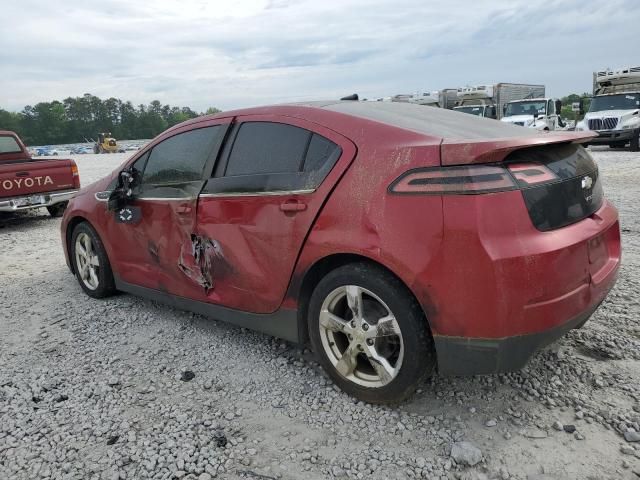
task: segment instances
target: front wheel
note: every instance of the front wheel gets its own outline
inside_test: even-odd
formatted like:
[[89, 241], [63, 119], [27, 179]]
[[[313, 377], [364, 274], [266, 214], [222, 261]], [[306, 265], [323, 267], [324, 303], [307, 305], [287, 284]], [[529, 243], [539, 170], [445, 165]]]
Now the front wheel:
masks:
[[311, 342], [321, 364], [337, 385], [345, 392], [363, 401], [384, 404], [400, 402], [412, 394], [422, 378], [433, 371], [435, 359], [433, 343], [425, 318], [419, 305], [399, 280], [381, 268], [366, 264], [349, 264], [332, 271], [319, 282], [311, 297], [308, 322]]
[[81, 287], [86, 294], [94, 298], [103, 298], [112, 295], [115, 291], [114, 279], [106, 251], [100, 238], [95, 230], [87, 222], [82, 222], [75, 227], [71, 239], [71, 256], [76, 277]]

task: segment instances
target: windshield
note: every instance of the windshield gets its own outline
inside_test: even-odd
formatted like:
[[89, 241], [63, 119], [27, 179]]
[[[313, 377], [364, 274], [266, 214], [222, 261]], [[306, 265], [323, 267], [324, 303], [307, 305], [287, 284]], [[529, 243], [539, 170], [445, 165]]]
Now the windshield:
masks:
[[454, 110], [478, 116], [484, 116], [484, 106], [465, 106], [461, 107], [454, 107]]
[[594, 112], [606, 110], [616, 110], [635, 109], [640, 108], [640, 93], [624, 93], [626, 94], [621, 94], [598, 96], [592, 98], [589, 110], [589, 112]]
[[541, 101], [520, 102], [508, 103], [506, 109], [505, 116], [526, 115], [544, 115], [546, 111], [546, 102], [543, 100]]

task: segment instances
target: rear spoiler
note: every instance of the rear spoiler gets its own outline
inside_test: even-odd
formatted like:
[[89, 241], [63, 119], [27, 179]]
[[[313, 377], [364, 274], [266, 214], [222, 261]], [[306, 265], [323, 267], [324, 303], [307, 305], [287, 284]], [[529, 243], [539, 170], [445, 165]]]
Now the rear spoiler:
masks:
[[555, 132], [543, 133], [533, 136], [485, 140], [450, 140], [444, 139], [441, 144], [441, 164], [444, 166], [474, 164], [479, 163], [495, 163], [503, 161], [507, 155], [514, 151], [525, 148], [562, 143], [583, 143], [596, 136], [597, 132], [589, 131], [581, 132]]

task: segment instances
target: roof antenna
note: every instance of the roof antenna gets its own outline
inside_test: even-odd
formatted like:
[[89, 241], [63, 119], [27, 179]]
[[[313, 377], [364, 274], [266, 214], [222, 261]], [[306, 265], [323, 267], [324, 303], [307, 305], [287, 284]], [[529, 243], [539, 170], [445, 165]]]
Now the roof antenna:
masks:
[[343, 101], [358, 101], [359, 99], [358, 94], [356, 93], [349, 95], [341, 98], [340, 100]]

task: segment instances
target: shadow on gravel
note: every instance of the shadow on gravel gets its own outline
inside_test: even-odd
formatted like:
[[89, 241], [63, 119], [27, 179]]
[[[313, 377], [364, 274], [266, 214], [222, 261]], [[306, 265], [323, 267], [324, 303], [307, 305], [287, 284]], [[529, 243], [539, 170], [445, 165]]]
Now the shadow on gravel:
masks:
[[31, 223], [34, 223], [39, 221], [48, 220], [55, 221], [55, 219], [48, 214], [46, 210], [42, 209], [37, 210], [12, 213], [0, 212], [0, 231], [6, 231], [15, 227], [27, 226]]
[[616, 357], [612, 355], [612, 353], [605, 349], [598, 346], [593, 345], [593, 346], [581, 344], [576, 346], [575, 349], [581, 354], [585, 356], [593, 359], [597, 361], [607, 361], [616, 359]]

